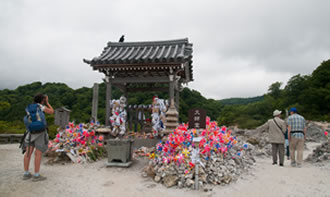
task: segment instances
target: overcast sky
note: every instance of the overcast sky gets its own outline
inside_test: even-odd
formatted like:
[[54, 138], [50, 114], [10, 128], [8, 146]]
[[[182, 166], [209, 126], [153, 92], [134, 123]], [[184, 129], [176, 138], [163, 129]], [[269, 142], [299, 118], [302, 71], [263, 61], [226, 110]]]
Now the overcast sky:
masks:
[[90, 59], [99, 55], [108, 41], [117, 41], [121, 35], [125, 33], [125, 41], [146, 41], [175, 39], [188, 37], [193, 46], [193, 60], [194, 82], [189, 83], [188, 87], [199, 90], [205, 97], [219, 99], [233, 97], [248, 97], [260, 95], [266, 93], [270, 84], [279, 81], [286, 83], [291, 76], [298, 74], [310, 74], [324, 60], [330, 59], [330, 0], [274, 0], [270, 1], [262, 0], [217, 0], [213, 1], [177, 0], [128, 0], [58, 0], [54, 1], [36, 0], [0, 0], [0, 89], [8, 88], [13, 89], [17, 87], [34, 81], [51, 82], [64, 82], [74, 89], [84, 86], [91, 87], [94, 82], [101, 82], [104, 76], [100, 73], [93, 71], [89, 65], [83, 63], [82, 58]]

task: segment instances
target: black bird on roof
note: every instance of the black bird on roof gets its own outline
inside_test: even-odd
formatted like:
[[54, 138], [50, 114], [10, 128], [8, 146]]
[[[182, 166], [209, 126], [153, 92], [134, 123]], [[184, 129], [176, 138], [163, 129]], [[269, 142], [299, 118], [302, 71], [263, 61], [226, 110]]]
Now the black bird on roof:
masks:
[[124, 37], [126, 36], [122, 35], [119, 40], [119, 42], [124, 42]]

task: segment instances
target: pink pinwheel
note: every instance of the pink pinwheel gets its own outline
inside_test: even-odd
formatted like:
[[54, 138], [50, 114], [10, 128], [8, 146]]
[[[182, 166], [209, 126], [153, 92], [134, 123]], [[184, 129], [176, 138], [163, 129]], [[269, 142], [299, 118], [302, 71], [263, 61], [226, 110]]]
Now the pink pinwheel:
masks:
[[180, 155], [177, 155], [177, 160], [179, 163], [183, 163], [184, 157], [182, 154], [178, 154]]
[[206, 125], [210, 125], [210, 117], [206, 117]]
[[88, 131], [86, 130], [84, 130], [83, 133], [84, 136], [87, 136], [88, 135]]
[[221, 152], [223, 153], [227, 152], [228, 148], [227, 150], [227, 147], [221, 147]]
[[179, 139], [180, 143], [181, 143], [185, 141], [185, 138], [182, 136], [181, 135]]
[[69, 126], [70, 128], [74, 128], [74, 124], [71, 122], [70, 121]]
[[209, 153], [210, 153], [210, 149], [211, 150], [209, 145], [207, 145], [204, 147], [204, 151], [203, 149], [202, 154]]
[[204, 138], [202, 139], [201, 140], [199, 146], [200, 148], [203, 147], [206, 141], [206, 139]]

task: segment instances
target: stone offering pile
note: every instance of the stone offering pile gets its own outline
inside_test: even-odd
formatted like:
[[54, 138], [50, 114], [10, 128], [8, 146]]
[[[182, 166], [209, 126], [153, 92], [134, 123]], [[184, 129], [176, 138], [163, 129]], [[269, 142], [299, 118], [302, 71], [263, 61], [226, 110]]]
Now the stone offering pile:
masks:
[[245, 141], [250, 144], [251, 144], [250, 147], [253, 147], [254, 152], [255, 156], [262, 157], [267, 157], [272, 155], [272, 148], [268, 138], [268, 132], [263, 130], [261, 130], [258, 128], [254, 130], [253, 130], [234, 128], [232, 133], [237, 137], [243, 141]]
[[[186, 187], [193, 187], [195, 179], [195, 168], [197, 163], [199, 166], [199, 185], [208, 184], [227, 184], [235, 180], [255, 162], [253, 155], [253, 147], [248, 144], [240, 142], [236, 137], [232, 135], [232, 131], [224, 126], [219, 128], [216, 122], [212, 122], [207, 118], [206, 123], [207, 127], [199, 133], [196, 129], [188, 130], [188, 124], [181, 125], [171, 133], [169, 134], [167, 138], [156, 145], [156, 150], [148, 154], [150, 159], [149, 166], [145, 169], [144, 174], [152, 177], [154, 181], [162, 183], [168, 187], [177, 185], [179, 188]], [[197, 143], [194, 142], [195, 135], [201, 139], [197, 149]]]
[[72, 161], [76, 163], [83, 163], [91, 161], [95, 161], [98, 159], [103, 157], [105, 153], [104, 147], [104, 136], [101, 135], [97, 136], [94, 129], [99, 126], [93, 123], [87, 124], [81, 124], [75, 125], [74, 123], [70, 123], [64, 130], [59, 129], [58, 133], [55, 139], [49, 142], [49, 149], [48, 156], [54, 157], [49, 160], [50, 164], [59, 160], [66, 160], [62, 157], [67, 157]]

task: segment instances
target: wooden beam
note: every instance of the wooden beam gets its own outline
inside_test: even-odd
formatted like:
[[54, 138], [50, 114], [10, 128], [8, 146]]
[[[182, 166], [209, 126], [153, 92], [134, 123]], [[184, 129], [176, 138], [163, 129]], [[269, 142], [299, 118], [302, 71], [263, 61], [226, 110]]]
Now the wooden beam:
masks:
[[123, 77], [113, 78], [112, 81], [113, 84], [132, 83], [166, 83], [170, 82], [168, 77], [164, 76], [162, 77]]
[[126, 88], [126, 86], [122, 84], [114, 84], [113, 86], [117, 87], [119, 89], [123, 92], [125, 92]]
[[160, 87], [156, 88], [158, 87], [154, 87], [152, 88], [128, 88], [128, 90], [127, 88], [128, 92], [142, 92], [153, 91], [168, 92], [168, 87], [164, 88]]

